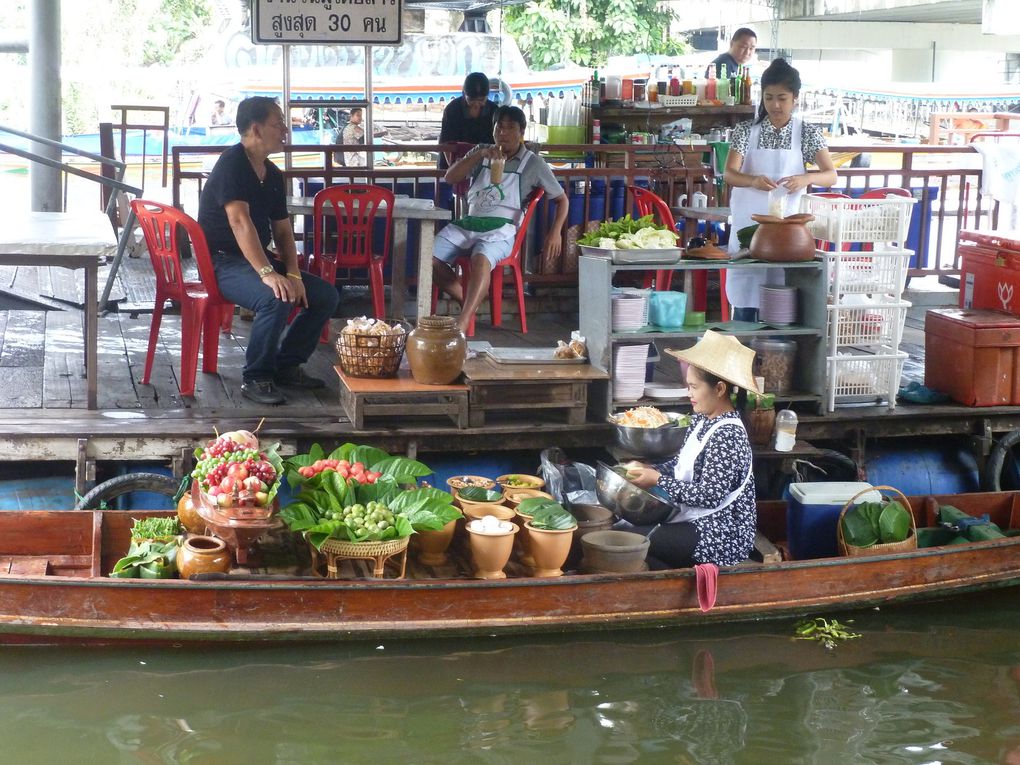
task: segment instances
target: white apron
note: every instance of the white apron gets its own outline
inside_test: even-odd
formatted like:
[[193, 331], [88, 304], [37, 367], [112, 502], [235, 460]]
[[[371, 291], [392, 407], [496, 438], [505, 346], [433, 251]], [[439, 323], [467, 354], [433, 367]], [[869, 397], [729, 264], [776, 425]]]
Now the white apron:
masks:
[[[802, 119], [795, 115], [791, 119], [791, 149], [759, 149], [761, 124], [752, 124], [748, 141], [748, 149], [742, 163], [741, 172], [752, 175], [764, 175], [775, 181], [788, 176], [804, 173], [806, 169], [802, 154]], [[734, 307], [759, 308], [759, 287], [764, 284], [781, 285], [785, 283], [785, 272], [781, 267], [753, 271], [734, 269], [727, 272], [726, 285], [727, 300]], [[743, 187], [731, 188], [730, 202], [731, 214], [731, 230], [727, 251], [732, 254], [737, 252], [739, 244], [736, 232], [755, 223], [750, 216], [754, 214], [767, 214], [769, 206], [769, 192]], [[792, 210], [798, 206], [800, 197], [805, 193], [803, 189], [791, 195], [787, 203]]]
[[472, 183], [467, 194], [469, 216], [452, 221], [436, 235], [446, 239], [459, 248], [467, 249], [479, 242], [507, 241], [514, 238], [523, 215], [521, 185], [521, 172], [529, 160], [535, 155], [525, 148], [516, 171], [504, 171], [502, 182], [498, 185], [491, 183], [490, 159], [483, 160], [482, 168]]
[[[694, 480], [694, 463], [718, 428], [730, 426], [745, 430], [742, 420], [734, 418], [725, 418], [712, 423], [705, 419], [698, 425], [698, 430], [690, 433], [678, 455], [673, 476], [678, 480], [689, 483]], [[753, 477], [753, 469], [749, 466], [747, 474], [738, 488], [722, 499], [718, 507], [712, 508], [701, 508], [681, 503], [676, 511], [666, 523], [689, 522], [713, 514], [728, 507], [739, 497]], [[703, 439], [697, 438], [707, 424], [708, 428]]]

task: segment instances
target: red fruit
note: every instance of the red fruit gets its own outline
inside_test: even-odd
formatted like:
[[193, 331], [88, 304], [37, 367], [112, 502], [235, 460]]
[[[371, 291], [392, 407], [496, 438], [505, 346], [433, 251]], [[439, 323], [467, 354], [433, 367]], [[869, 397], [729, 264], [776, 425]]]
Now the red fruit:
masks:
[[369, 477], [372, 478], [376, 480], [382, 476], [382, 472], [370, 471], [368, 474]]
[[209, 496], [214, 497], [218, 496], [222, 491], [218, 485], [214, 485], [207, 492]]
[[302, 476], [308, 478], [312, 477], [314, 475], [314, 471], [308, 466], [303, 466], [298, 469], [298, 473]]
[[365, 470], [365, 465], [361, 462], [356, 462], [350, 465], [352, 472], [361, 472]]
[[338, 467], [346, 468], [350, 468], [351, 467], [351, 463], [347, 460], [339, 460], [338, 463]]
[[223, 478], [219, 485], [222, 491], [228, 493], [233, 493], [235, 485], [235, 478], [228, 476]]
[[340, 467], [337, 472], [344, 478], [346, 479], [350, 477], [350, 471], [345, 467]]
[[249, 474], [248, 468], [243, 463], [230, 463], [227, 471], [227, 475], [233, 477], [238, 480], [242, 481], [248, 478]]
[[369, 473], [366, 477], [365, 482], [370, 484], [374, 484], [377, 479], [377, 475], [373, 473]]

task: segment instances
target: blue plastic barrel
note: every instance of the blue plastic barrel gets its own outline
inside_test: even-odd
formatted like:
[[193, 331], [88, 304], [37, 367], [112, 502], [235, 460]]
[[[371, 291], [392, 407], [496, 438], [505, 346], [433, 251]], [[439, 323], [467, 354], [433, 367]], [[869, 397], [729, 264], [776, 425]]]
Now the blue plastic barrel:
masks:
[[64, 477], [60, 476], [38, 477], [0, 480], [0, 511], [25, 510], [71, 510], [75, 504], [75, 481], [73, 475]]
[[865, 480], [876, 486], [881, 485], [892, 486], [906, 495], [948, 494], [980, 491], [979, 473], [973, 454], [964, 446], [943, 449], [919, 448], [903, 445], [888, 446], [880, 445], [873, 450], [864, 462]]

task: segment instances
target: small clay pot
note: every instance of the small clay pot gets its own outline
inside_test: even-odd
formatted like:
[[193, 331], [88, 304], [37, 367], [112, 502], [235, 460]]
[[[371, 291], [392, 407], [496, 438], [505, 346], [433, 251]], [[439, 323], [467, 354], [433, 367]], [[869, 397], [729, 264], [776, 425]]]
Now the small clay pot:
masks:
[[539, 489], [531, 488], [523, 488], [513, 487], [504, 490], [504, 502], [508, 505], [516, 509], [523, 500], [537, 497], [541, 497], [553, 500], [552, 495]]
[[442, 566], [449, 562], [446, 552], [453, 538], [458, 520], [454, 519], [445, 524], [441, 530], [422, 530], [415, 534], [413, 538], [417, 549], [419, 562], [428, 566]]
[[177, 514], [180, 522], [190, 534], [204, 534], [206, 527], [206, 522], [199, 514], [192, 500], [191, 493], [186, 491], [177, 505]]
[[815, 257], [816, 249], [815, 240], [806, 225], [814, 216], [800, 214], [781, 219], [770, 216], [752, 216], [760, 222], [752, 237], [749, 248], [750, 256], [755, 259], [773, 262], [795, 262], [811, 260]]
[[512, 521], [516, 518], [516, 513], [514, 509], [501, 504], [493, 503], [474, 503], [461, 509], [468, 520], [479, 520], [488, 515], [496, 516], [499, 520], [507, 520]]
[[540, 529], [533, 527], [530, 521], [525, 524], [528, 535], [530, 552], [534, 562], [533, 571], [533, 577], [555, 577], [562, 576], [562, 567], [568, 557], [573, 539], [573, 529]]
[[177, 565], [179, 574], [182, 579], [188, 579], [194, 574], [215, 572], [220, 573], [227, 573], [231, 570], [232, 558], [231, 554], [223, 540], [210, 536], [193, 536], [186, 539], [178, 552], [177, 559]]
[[487, 533], [473, 529], [470, 522], [467, 527], [469, 534], [471, 552], [475, 567], [475, 577], [482, 579], [504, 579], [506, 575], [503, 570], [509, 560], [513, 548], [514, 538], [520, 528], [515, 524], [510, 524], [510, 530], [494, 533]]

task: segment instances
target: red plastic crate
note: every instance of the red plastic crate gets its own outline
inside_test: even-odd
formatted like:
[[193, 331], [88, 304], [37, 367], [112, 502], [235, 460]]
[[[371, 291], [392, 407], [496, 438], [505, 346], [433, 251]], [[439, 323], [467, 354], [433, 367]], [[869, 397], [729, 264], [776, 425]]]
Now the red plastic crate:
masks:
[[936, 309], [927, 311], [925, 325], [925, 386], [947, 394], [960, 403], [973, 406], [1020, 405], [1020, 318], [1004, 312], [978, 309]]

